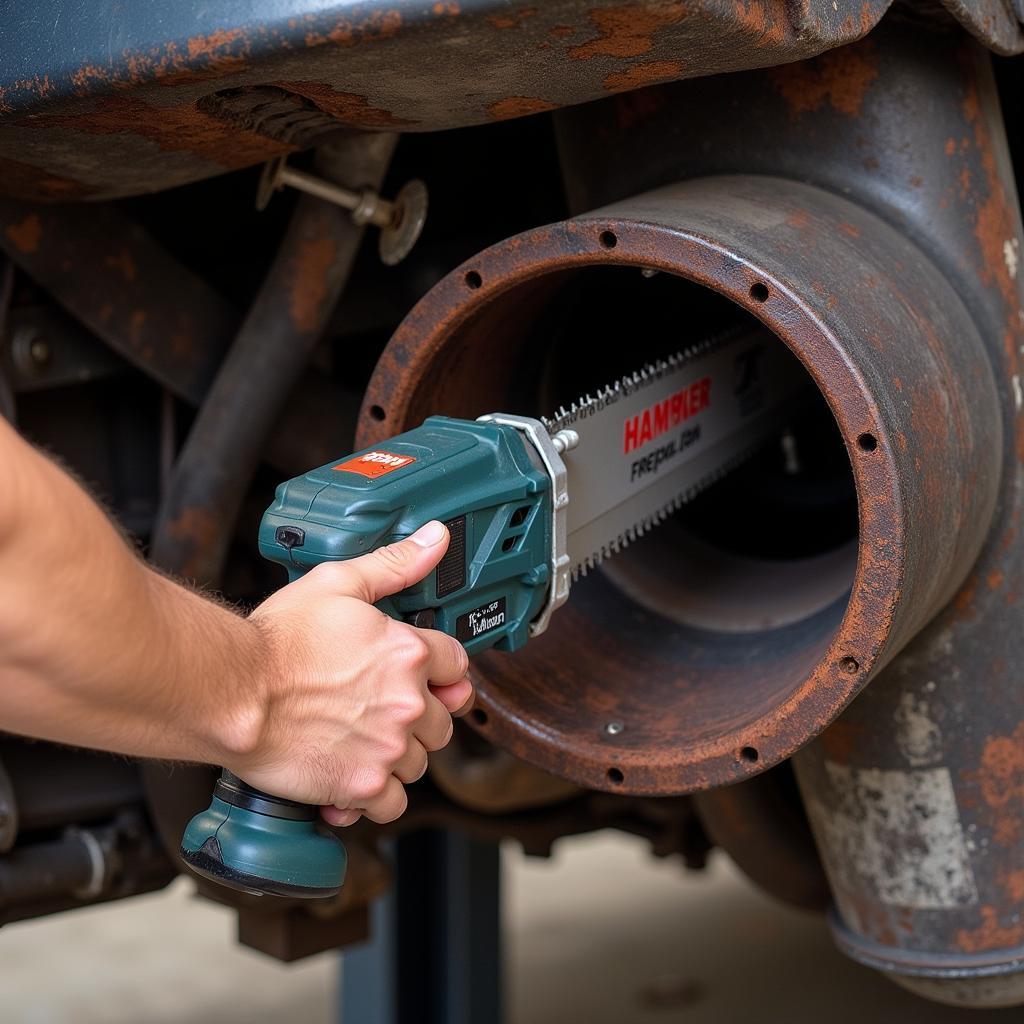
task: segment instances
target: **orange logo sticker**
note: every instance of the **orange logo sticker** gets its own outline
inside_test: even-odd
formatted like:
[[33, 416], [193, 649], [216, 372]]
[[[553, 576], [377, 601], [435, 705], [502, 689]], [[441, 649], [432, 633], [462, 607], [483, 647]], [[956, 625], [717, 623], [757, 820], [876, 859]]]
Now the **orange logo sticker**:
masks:
[[417, 461], [414, 457], [383, 451], [371, 451], [359, 456], [354, 457], [334, 467], [334, 470], [356, 473], [371, 479], [375, 479], [394, 471], [405, 467]]

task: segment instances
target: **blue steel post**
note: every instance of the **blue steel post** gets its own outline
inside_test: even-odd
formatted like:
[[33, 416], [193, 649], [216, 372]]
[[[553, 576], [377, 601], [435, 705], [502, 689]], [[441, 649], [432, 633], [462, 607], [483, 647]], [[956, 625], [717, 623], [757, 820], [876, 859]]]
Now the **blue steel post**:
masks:
[[348, 1024], [502, 1024], [502, 978], [499, 849], [496, 843], [483, 843], [451, 831], [425, 831], [401, 838], [395, 845], [396, 885], [374, 908], [372, 942], [343, 956], [339, 1023]]

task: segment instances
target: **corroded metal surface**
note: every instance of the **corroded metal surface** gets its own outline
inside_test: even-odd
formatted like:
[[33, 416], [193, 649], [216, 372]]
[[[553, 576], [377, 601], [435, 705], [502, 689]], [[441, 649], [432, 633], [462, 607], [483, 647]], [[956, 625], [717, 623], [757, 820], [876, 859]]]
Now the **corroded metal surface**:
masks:
[[[850, 452], [860, 506], [859, 562], [851, 599], [791, 627], [736, 638], [675, 625], [637, 606], [601, 576], [579, 583], [547, 633], [511, 658], [493, 653], [476, 660], [477, 723], [500, 745], [543, 768], [586, 785], [638, 793], [681, 793], [734, 781], [776, 763], [820, 732], [953, 593], [977, 555], [990, 519], [998, 477], [999, 415], [989, 364], [966, 310], [922, 252], [870, 213], [830, 193], [781, 179], [720, 176], [667, 187], [557, 225], [528, 232], [489, 249], [442, 281], [406, 318], [379, 362], [364, 403], [361, 442], [374, 444], [438, 411], [466, 417], [504, 406], [531, 413], [528, 379], [540, 377], [544, 346], [529, 347], [537, 331], [530, 318], [576, 273], [593, 265], [644, 268], [676, 274], [726, 296], [771, 327], [803, 362], [830, 404]], [[641, 320], [630, 347], [636, 359], [644, 346]], [[616, 736], [603, 729], [609, 718], [629, 724]]]
[[831, 901], [831, 892], [806, 817], [796, 796], [792, 772], [787, 764], [742, 783], [693, 794], [694, 807], [710, 840], [728, 854], [742, 871], [761, 888], [787, 903], [817, 911], [825, 910]]
[[[17, 265], [67, 311], [103, 342], [176, 396], [198, 407], [207, 393], [242, 316], [213, 286], [166, 251], [150, 234], [111, 204], [53, 206], [0, 200], [0, 245]], [[294, 393], [266, 447], [264, 459], [288, 477], [325, 462], [351, 443], [359, 397], [332, 384], [324, 375], [307, 371]]]
[[198, 404], [212, 380], [238, 319], [236, 313], [215, 289], [161, 248], [144, 229], [111, 205], [57, 207], [0, 200], [0, 248], [94, 334], [179, 397]]
[[[656, 83], [801, 60], [858, 39], [876, 26], [892, 0], [551, 0], [543, 4], [511, 4], [504, 0], [366, 2], [358, 4], [293, 0], [172, 5], [153, 0], [93, 4], [87, 14], [70, 12], [60, 0], [21, 5], [5, 22], [5, 64], [0, 86], [0, 166], [5, 194], [51, 200], [124, 195], [182, 183], [264, 161], [318, 139], [333, 126], [375, 130], [429, 131], [529, 115]], [[943, 0], [942, 10], [1000, 53], [1022, 49], [1021, 26], [1006, 0]]]
[[[363, 232], [344, 211], [324, 201], [303, 196], [298, 203], [277, 256], [210, 389], [177, 463], [154, 530], [152, 558], [166, 570], [209, 585], [217, 583], [232, 533], [225, 526], [233, 523], [269, 436], [332, 313], [352, 267]], [[379, 188], [395, 145], [394, 135], [354, 138], [324, 149], [319, 155], [321, 169], [334, 180], [346, 175], [361, 186]]]
[[[1024, 347], [1020, 262], [1022, 239], [1016, 191], [988, 57], [977, 46], [936, 38], [926, 46], [910, 31], [877, 32], [859, 45], [808, 63], [620, 97], [613, 115], [591, 109], [562, 115], [562, 143], [571, 163], [594, 171], [574, 197], [579, 208], [684, 175], [749, 168], [757, 173], [799, 176], [872, 208], [925, 249], [970, 310], [994, 368], [1003, 424], [1001, 489], [987, 543], [963, 586], [939, 616], [798, 761], [811, 814], [830, 865], [844, 925], [838, 926], [844, 948], [877, 967], [887, 955], [891, 972], [926, 977], [934, 995], [949, 983], [951, 999], [974, 990], [956, 979], [974, 971], [1013, 972], [1024, 943], [1024, 892], [1019, 879], [1024, 803], [1024, 697], [1016, 672], [1024, 657], [1019, 585], [1024, 576], [1024, 551], [1020, 539], [1024, 440], [1021, 354]], [[685, 138], [699, 137], [701, 147], [663, 144], [678, 131], [680, 104], [686, 104]], [[605, 147], [599, 163], [592, 152], [612, 132], [622, 132], [620, 148]], [[942, 491], [935, 500], [949, 505], [959, 501], [956, 491]], [[976, 1001], [998, 999], [991, 986], [975, 991]]]

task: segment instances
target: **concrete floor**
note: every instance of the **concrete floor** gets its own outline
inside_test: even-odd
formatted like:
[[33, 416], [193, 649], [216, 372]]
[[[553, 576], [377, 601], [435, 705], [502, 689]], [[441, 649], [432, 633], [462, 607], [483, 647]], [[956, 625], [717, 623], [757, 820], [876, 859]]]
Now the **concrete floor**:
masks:
[[[985, 1015], [936, 1007], [913, 998], [872, 973], [847, 962], [833, 950], [822, 920], [786, 909], [756, 891], [721, 857], [705, 875], [684, 875], [676, 863], [651, 861], [640, 842], [611, 833], [560, 842], [551, 861], [525, 860], [513, 847], [505, 852], [505, 898], [508, 958], [509, 1024], [676, 1024], [745, 1024], [754, 1019], [791, 1024], [863, 1024], [952, 1024], [970, 1022], [1024, 1021], [1024, 1010], [996, 1011]], [[329, 953], [288, 967], [234, 945], [232, 913], [190, 896], [190, 883], [181, 879], [166, 892], [114, 905], [6, 927], [0, 933], [0, 1021], [4, 1024], [171, 1024], [207, 1019], [223, 1024], [333, 1024], [337, 958]]]

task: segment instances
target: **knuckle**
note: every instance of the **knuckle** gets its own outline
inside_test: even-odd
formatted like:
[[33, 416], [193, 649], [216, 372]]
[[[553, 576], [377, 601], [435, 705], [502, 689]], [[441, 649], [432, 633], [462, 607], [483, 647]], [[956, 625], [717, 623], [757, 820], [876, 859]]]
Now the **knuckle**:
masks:
[[400, 732], [381, 741], [381, 753], [385, 762], [392, 765], [402, 760], [408, 752], [409, 746], [409, 740], [407, 734]]
[[392, 648], [400, 663], [405, 667], [418, 671], [424, 668], [430, 659], [430, 646], [414, 627], [405, 627], [401, 632], [400, 638], [395, 641]]
[[417, 721], [425, 715], [428, 706], [426, 696], [421, 691], [410, 691], [396, 698], [394, 706], [395, 719], [405, 726]]
[[360, 801], [371, 800], [381, 795], [386, 788], [389, 774], [384, 767], [365, 769], [353, 782], [351, 789], [352, 799]]
[[423, 638], [414, 632], [411, 637], [409, 651], [408, 655], [411, 663], [416, 669], [421, 669], [425, 667], [430, 660], [431, 652], [429, 643]]
[[325, 584], [331, 584], [336, 583], [344, 577], [347, 571], [343, 563], [334, 561], [324, 561], [315, 565], [305, 574], [305, 578]]

